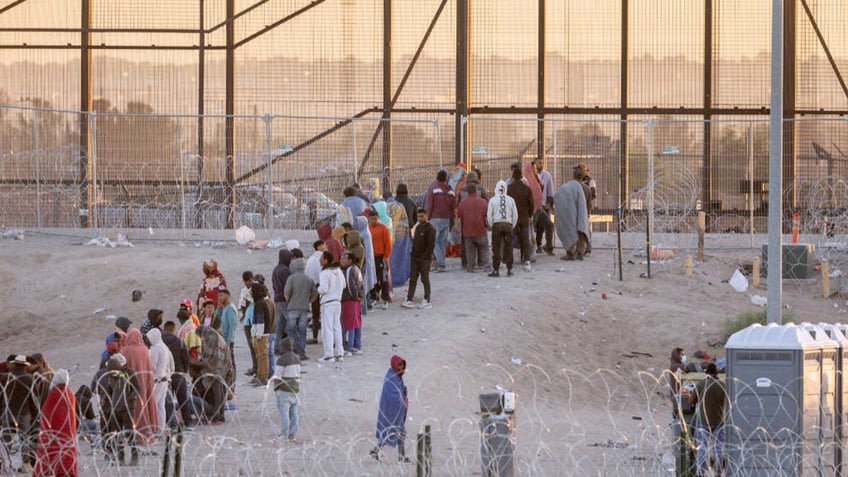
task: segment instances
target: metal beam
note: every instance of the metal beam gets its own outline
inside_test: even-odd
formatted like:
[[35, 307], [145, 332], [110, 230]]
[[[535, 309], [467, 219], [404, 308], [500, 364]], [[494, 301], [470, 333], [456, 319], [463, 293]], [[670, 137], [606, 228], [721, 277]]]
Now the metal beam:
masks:
[[235, 11], [235, 0], [226, 0], [226, 14], [227, 18], [226, 35], [225, 83], [225, 161], [226, 199], [226, 207], [230, 228], [235, 228], [235, 211], [237, 198], [235, 188], [234, 113], [234, 92], [235, 86], [234, 82], [235, 68], [235, 23], [234, 19]]
[[[205, 14], [205, 5], [204, 0], [199, 0], [199, 47], [198, 54], [197, 107], [197, 148], [199, 160], [197, 162], [197, 182], [196, 197], [201, 197], [201, 189], [203, 182], [203, 166], [205, 134], [204, 126], [205, 102], [205, 36], [204, 32]], [[197, 229], [203, 227], [203, 215], [200, 208], [195, 208], [194, 224]]]
[[703, 106], [705, 111], [703, 129], [703, 155], [702, 159], [701, 196], [703, 206], [705, 211], [712, 200], [712, 146], [711, 142], [712, 124], [712, 73], [713, 51], [713, 0], [705, 0], [704, 7], [704, 54], [703, 59], [704, 63], [703, 78]]
[[[382, 140], [381, 191], [391, 190], [391, 183], [389, 175], [391, 174], [391, 132], [392, 128], [391, 121], [391, 110], [393, 105], [392, 84], [392, 0], [383, 0], [383, 79], [382, 84], [383, 106], [382, 119], [378, 125], [382, 130]], [[357, 169], [361, 172], [364, 168]], [[411, 71], [411, 65], [407, 72]]]
[[538, 51], [537, 55], [538, 59], [537, 74], [537, 105], [538, 111], [536, 115], [537, 119], [537, 158], [541, 158], [544, 160], [546, 150], [545, 145], [545, 130], [544, 115], [543, 111], [546, 104], [545, 92], [546, 52], [546, 0], [538, 0], [538, 30], [537, 45]]
[[621, 121], [619, 125], [619, 182], [617, 204], [622, 205], [628, 195], [629, 171], [628, 123], [629, 85], [629, 0], [621, 0], [620, 77], [620, 108], [618, 113]]
[[17, 0], [1, 8], [0, 9], [0, 14], [2, 14], [20, 4], [25, 2], [27, 0]]
[[470, 6], [471, 0], [456, 0], [456, 71], [455, 88], [456, 92], [455, 105], [456, 112], [455, 117], [455, 163], [457, 164], [464, 161], [469, 139], [467, 124], [465, 120], [469, 114], [470, 110], [469, 98], [470, 100], [469, 83], [470, 79], [469, 36]]
[[848, 97], [848, 88], [835, 61], [828, 45], [816, 21], [808, 4], [807, 0], [800, 0], [803, 6], [810, 22], [816, 34], [828, 60], [846, 97]]
[[[447, 0], [442, 0], [425, 33], [417, 48], [415, 53], [402, 78], [397, 89], [392, 96], [388, 110], [394, 112], [398, 112], [394, 107], [410, 76], [428, 41], [431, 34], [447, 3]], [[369, 159], [375, 143], [385, 124], [380, 121], [366, 149], [365, 153], [358, 169], [361, 172]], [[438, 110], [438, 112], [454, 113], [454, 109]], [[423, 109], [416, 112], [427, 112]], [[384, 110], [386, 109], [384, 103]]]
[[80, 227], [85, 228], [91, 224], [90, 215], [92, 213], [90, 188], [91, 152], [90, 115], [92, 99], [91, 66], [91, 52], [89, 48], [90, 36], [88, 29], [91, 24], [91, 0], [81, 0], [80, 66], [80, 109], [82, 113], [79, 117], [79, 144], [81, 152], [78, 177], [80, 202], [79, 208], [88, 210], [88, 214], [79, 214]]
[[[617, 107], [549, 107], [542, 108], [542, 113], [549, 115], [567, 115], [571, 114], [578, 115], [608, 115], [612, 116], [631, 115], [704, 115], [707, 111], [703, 108], [668, 108], [646, 107], [621, 108]], [[525, 107], [517, 107], [513, 106], [501, 107], [478, 106], [467, 109], [471, 115], [499, 114], [522, 115], [534, 115], [538, 110], [537, 106]], [[769, 113], [767, 108], [711, 108], [713, 115], [728, 115], [732, 116], [747, 115], [761, 115]]]
[[303, 7], [275, 22], [248, 36], [235, 44], [235, 48], [237, 48], [289, 21], [295, 18], [317, 6], [323, 3], [326, 0], [313, 0], [310, 4]]
[[[783, 179], [781, 189], [786, 192], [783, 205], [793, 209], [797, 207], [797, 192], [795, 186], [796, 170], [797, 164], [796, 160], [795, 139], [796, 94], [797, 36], [796, 26], [797, 22], [797, 5], [795, 0], [779, 0], [783, 5], [783, 63], [782, 68], [783, 74], [782, 81], [783, 85], [782, 116], [783, 141], [782, 174]], [[769, 229], [770, 234], [778, 232]]]
[[[270, 0], [261, 0], [249, 6], [234, 15], [233, 19], [236, 20], [248, 13], [252, 11], [262, 5], [268, 2]], [[206, 33], [212, 33], [221, 28], [226, 26], [227, 22], [226, 20], [219, 23], [210, 28]]]
[[[784, 105], [784, 81], [786, 77], [784, 49], [787, 39], [783, 29], [791, 23], [794, 25], [794, 17], [784, 18], [787, 12], [784, 8], [783, 0], [772, 0], [770, 90], [769, 167], [769, 181], [770, 185], [768, 193], [768, 229], [767, 292], [767, 321], [771, 323], [782, 324], [782, 239], [783, 187], [773, 187], [782, 183], [782, 133]], [[795, 35], [788, 35], [793, 41]], [[788, 0], [794, 5], [796, 0]]]

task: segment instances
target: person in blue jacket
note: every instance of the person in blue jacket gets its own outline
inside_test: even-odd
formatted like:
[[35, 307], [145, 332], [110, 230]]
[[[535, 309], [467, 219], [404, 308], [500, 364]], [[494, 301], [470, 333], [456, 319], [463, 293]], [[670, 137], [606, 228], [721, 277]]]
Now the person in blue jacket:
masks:
[[387, 371], [384, 378], [379, 407], [376, 430], [377, 445], [370, 452], [371, 456], [378, 461], [382, 460], [381, 451], [385, 445], [398, 448], [398, 462], [409, 463], [409, 458], [405, 456], [404, 442], [406, 437], [405, 424], [408, 406], [407, 388], [403, 380], [403, 375], [406, 369], [406, 361], [398, 355], [393, 355], [390, 361], [391, 366]]

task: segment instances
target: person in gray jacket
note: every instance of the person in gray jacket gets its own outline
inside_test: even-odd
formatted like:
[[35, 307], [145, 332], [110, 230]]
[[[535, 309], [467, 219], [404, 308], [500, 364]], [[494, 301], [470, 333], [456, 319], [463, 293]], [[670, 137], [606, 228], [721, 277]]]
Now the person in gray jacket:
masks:
[[291, 273], [284, 287], [284, 294], [287, 305], [286, 317], [287, 329], [287, 336], [292, 338], [294, 345], [294, 350], [301, 360], [309, 359], [305, 353], [307, 324], [311, 310], [311, 303], [316, 300], [318, 296], [315, 282], [305, 274], [305, 263], [303, 259], [295, 259], [290, 264]]

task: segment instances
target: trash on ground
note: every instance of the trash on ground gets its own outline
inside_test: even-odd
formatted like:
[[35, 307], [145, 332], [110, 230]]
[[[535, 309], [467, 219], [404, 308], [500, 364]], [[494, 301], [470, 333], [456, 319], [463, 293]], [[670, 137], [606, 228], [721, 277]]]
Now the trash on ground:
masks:
[[733, 274], [729, 281], [730, 284], [736, 291], [741, 293], [747, 291], [749, 284], [747, 279], [737, 268]]
[[255, 232], [249, 227], [245, 225], [243, 225], [236, 230], [235, 233], [236, 242], [240, 245], [246, 245], [251, 242], [255, 240], [256, 236]]
[[759, 295], [753, 295], [752, 294], [751, 299], [752, 304], [763, 307], [767, 305], [767, 298]]

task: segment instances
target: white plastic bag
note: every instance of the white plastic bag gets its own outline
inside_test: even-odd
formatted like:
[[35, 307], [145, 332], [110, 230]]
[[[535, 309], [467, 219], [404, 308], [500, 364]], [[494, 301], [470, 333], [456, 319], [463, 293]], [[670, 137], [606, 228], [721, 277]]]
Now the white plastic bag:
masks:
[[239, 245], [246, 245], [252, 241], [256, 238], [255, 232], [248, 226], [245, 225], [238, 228], [235, 232], [236, 240]]
[[747, 291], [749, 284], [747, 279], [737, 268], [734, 272], [729, 282], [730, 284], [736, 291], [741, 293]]

